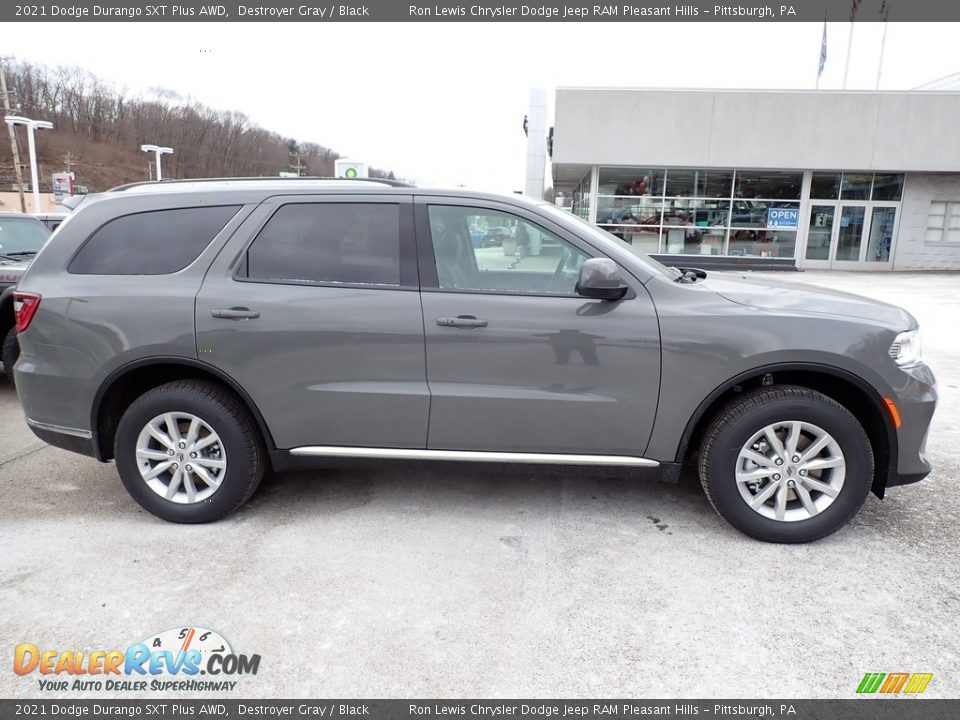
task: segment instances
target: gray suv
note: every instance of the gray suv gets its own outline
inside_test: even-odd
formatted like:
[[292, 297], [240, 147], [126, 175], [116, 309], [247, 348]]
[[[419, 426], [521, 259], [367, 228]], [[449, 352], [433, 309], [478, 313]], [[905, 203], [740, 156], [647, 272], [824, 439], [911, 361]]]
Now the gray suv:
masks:
[[[87, 198], [24, 274], [15, 297], [22, 352], [14, 373], [27, 420], [36, 435], [51, 444], [116, 464], [126, 490], [148, 511], [169, 521], [195, 523], [217, 520], [245, 503], [267, 469], [320, 468], [347, 459], [461, 461], [613, 466], [676, 481], [684, 464], [696, 467], [709, 500], [724, 519], [756, 539], [804, 543], [831, 534], [856, 514], [867, 494], [922, 479], [929, 471], [924, 442], [936, 401], [935, 378], [921, 359], [917, 322], [903, 309], [855, 296], [797, 285], [664, 267], [617, 238], [547, 203], [468, 192], [426, 190], [370, 180], [242, 179], [141, 184]], [[470, 240], [495, 228], [502, 241], [491, 245]]]

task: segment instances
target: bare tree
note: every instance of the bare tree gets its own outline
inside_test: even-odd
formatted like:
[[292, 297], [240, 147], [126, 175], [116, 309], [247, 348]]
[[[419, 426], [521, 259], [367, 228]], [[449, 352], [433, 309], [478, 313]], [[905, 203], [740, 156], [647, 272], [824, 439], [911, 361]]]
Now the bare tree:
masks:
[[[175, 147], [176, 153], [164, 161], [165, 174], [171, 177], [274, 176], [294, 162], [302, 163], [308, 175], [333, 176], [337, 152], [316, 143], [286, 138], [253, 124], [241, 112], [217, 111], [169, 89], [151, 88], [150, 98], [131, 96], [125, 90], [115, 88], [80, 67], [50, 67], [20, 61], [9, 66], [10, 89], [21, 112], [54, 122], [57, 132], [45, 137], [39, 149], [41, 161], [47, 168], [57, 164], [68, 149], [75, 156], [79, 182], [97, 190], [146, 177], [146, 164], [138, 146], [147, 142]], [[393, 173], [372, 169], [371, 176], [392, 177]], [[0, 155], [0, 171], [13, 161]], [[299, 161], [291, 161], [291, 152], [298, 153]]]

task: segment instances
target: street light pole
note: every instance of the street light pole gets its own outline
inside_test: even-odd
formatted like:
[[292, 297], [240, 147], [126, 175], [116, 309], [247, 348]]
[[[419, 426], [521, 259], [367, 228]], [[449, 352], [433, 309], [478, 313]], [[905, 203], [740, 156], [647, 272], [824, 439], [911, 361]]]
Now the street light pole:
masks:
[[31, 169], [31, 173], [33, 197], [33, 213], [41, 212], [37, 156], [36, 154], [35, 133], [35, 129], [53, 129], [52, 122], [35, 120], [20, 116], [5, 116], [5, 122], [9, 125], [26, 125], [28, 133], [28, 146]]
[[173, 154], [174, 152], [173, 148], [149, 144], [141, 145], [141, 150], [145, 152], [154, 152], [157, 172], [157, 179], [158, 181], [162, 180], [161, 157], [164, 154]]

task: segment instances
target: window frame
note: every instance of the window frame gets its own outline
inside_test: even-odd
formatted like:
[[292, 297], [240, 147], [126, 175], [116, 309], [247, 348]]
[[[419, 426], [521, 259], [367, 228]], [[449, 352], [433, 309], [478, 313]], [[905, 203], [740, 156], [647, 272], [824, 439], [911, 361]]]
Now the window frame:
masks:
[[[950, 221], [954, 207], [958, 210], [956, 216], [960, 219], [960, 199], [956, 200], [946, 200], [934, 199], [929, 202], [925, 224], [924, 245], [935, 247], [960, 247], [960, 241], [953, 241], [946, 239], [950, 230], [960, 231], [960, 225], [951, 228]], [[934, 227], [930, 225], [930, 220], [932, 207], [935, 203], [944, 205], [945, 210], [943, 223], [943, 227]], [[930, 240], [927, 235], [931, 230], [940, 232], [941, 240]]]
[[[419, 284], [414, 227], [412, 197], [407, 195], [371, 193], [362, 195], [345, 194], [278, 196], [267, 199], [261, 205], [266, 211], [255, 227], [251, 228], [245, 241], [231, 262], [231, 280], [238, 282], [266, 285], [288, 285], [292, 286], [401, 291], [419, 291]], [[385, 204], [398, 205], [399, 267], [399, 284], [385, 284], [286, 279], [270, 279], [252, 278], [247, 275], [247, 253], [264, 229], [278, 212], [286, 206], [299, 204], [315, 205], [324, 204], [354, 204], [358, 205]]]
[[[553, 293], [460, 288], [441, 288], [439, 282], [428, 213], [430, 205], [444, 205], [513, 215], [553, 235], [582, 252], [588, 258], [607, 257], [586, 241], [555, 223], [549, 218], [530, 211], [526, 208], [499, 202], [463, 197], [418, 195], [415, 199], [415, 214], [421, 292], [444, 293], [463, 295], [486, 295], [572, 299], [582, 302], [590, 300], [575, 293]], [[636, 285], [639, 281], [619, 262], [614, 259], [621, 271], [629, 290], [622, 300], [634, 299], [637, 295]]]

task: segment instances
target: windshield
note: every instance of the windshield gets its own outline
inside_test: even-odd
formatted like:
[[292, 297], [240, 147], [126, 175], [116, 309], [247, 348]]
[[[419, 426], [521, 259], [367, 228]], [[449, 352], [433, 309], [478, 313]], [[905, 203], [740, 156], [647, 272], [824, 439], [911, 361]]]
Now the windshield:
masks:
[[652, 273], [671, 279], [676, 278], [680, 273], [676, 269], [667, 267], [651, 257], [637, 247], [626, 242], [622, 239], [584, 220], [578, 216], [545, 202], [542, 208], [553, 214], [574, 220], [579, 228], [593, 237], [601, 240], [615, 243], [618, 247], [628, 252], [640, 261], [644, 267]]
[[0, 255], [35, 254], [39, 252], [51, 234], [42, 223], [30, 218], [21, 218], [1, 217], [0, 222]]

